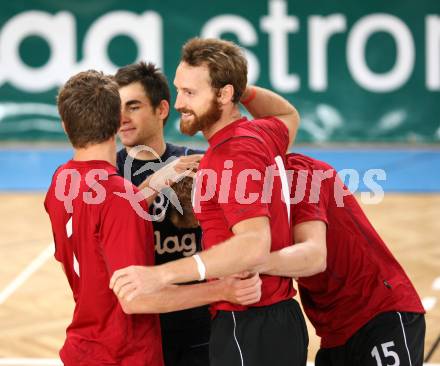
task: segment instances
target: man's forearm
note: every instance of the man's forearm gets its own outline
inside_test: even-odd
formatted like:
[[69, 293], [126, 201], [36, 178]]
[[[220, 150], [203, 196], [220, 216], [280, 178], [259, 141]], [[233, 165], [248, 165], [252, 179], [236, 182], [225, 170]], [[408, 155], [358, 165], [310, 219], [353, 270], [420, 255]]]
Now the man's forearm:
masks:
[[255, 268], [257, 272], [277, 276], [290, 277], [294, 278], [311, 276], [325, 270], [326, 266], [326, 253], [319, 249], [319, 246], [314, 243], [305, 242], [293, 245], [271, 253], [268, 260], [262, 265]]
[[[281, 116], [291, 114], [298, 114], [296, 108], [288, 101], [283, 97], [267, 89], [256, 86], [248, 86], [240, 99], [246, 103], [243, 104], [253, 117], [258, 118], [269, 116]], [[252, 98], [247, 104], [245, 99], [248, 99]]]
[[158, 292], [152, 294], [139, 296], [129, 302], [125, 302], [123, 306], [124, 311], [129, 314], [144, 313], [163, 313], [188, 309], [204, 305], [223, 300], [222, 282], [218, 281], [212, 281], [193, 285], [169, 286]]
[[[261, 237], [257, 234], [253, 233], [244, 233], [246, 234], [235, 235], [226, 241], [208, 250], [198, 253], [206, 269], [206, 278], [220, 278], [232, 274], [249, 270], [265, 262], [269, 256], [270, 248], [270, 235], [268, 241], [266, 237]], [[199, 279], [199, 272], [194, 258], [189, 257], [157, 266], [166, 284], [190, 282]]]
[[141, 190], [145, 197], [146, 202], [148, 207], [153, 203], [159, 193], [159, 192], [154, 189], [150, 187], [150, 181], [152, 176], [150, 176], [142, 182], [137, 189]]

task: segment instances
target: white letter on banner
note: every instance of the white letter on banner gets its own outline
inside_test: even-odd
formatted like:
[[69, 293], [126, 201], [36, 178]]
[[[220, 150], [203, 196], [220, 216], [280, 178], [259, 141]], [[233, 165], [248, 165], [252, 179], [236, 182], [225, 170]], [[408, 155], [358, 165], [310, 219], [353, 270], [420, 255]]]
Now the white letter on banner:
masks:
[[[2, 69], [8, 71], [2, 75], [5, 82], [9, 81], [14, 87], [30, 92], [43, 92], [59, 85], [65, 81], [66, 75], [70, 74], [76, 59], [75, 51], [76, 47], [75, 26], [75, 20], [69, 12], [60, 12], [54, 15], [40, 11], [27, 11], [11, 18], [4, 27], [0, 35], [0, 52]], [[40, 67], [31, 67], [22, 62], [19, 51], [19, 47], [22, 41], [29, 36], [38, 36], [42, 38], [49, 44], [50, 54], [48, 62]]]
[[119, 35], [126, 35], [130, 37], [135, 41], [138, 51], [137, 60], [147, 60], [156, 64], [159, 68], [163, 68], [162, 49], [162, 19], [158, 13], [151, 11], [147, 11], [140, 15], [126, 11], [114, 11], [106, 14], [99, 18], [91, 27], [87, 33], [84, 42], [84, 59], [79, 69], [96, 68], [101, 69], [106, 72], [113, 73], [118, 69], [108, 58], [108, 45], [113, 38]]
[[333, 34], [344, 32], [346, 29], [346, 20], [343, 14], [336, 14], [325, 17], [319, 16], [311, 16], [308, 25], [309, 32], [308, 53], [308, 64], [310, 89], [314, 91], [325, 91], [328, 85], [327, 68], [328, 70], [327, 63], [328, 57], [327, 48], [328, 42]]
[[429, 90], [436, 91], [440, 91], [440, 16], [434, 15], [428, 15], [426, 18], [426, 85]]
[[[240, 43], [245, 46], [255, 46], [258, 40], [255, 30], [251, 23], [247, 20], [239, 16], [233, 15], [220, 15], [222, 16], [217, 16], [209, 20], [203, 27], [200, 33], [202, 38], [221, 38], [222, 33], [235, 33]], [[259, 77], [260, 71], [260, 67], [258, 59], [251, 51], [244, 49], [245, 56], [248, 62], [248, 84], [255, 84]]]
[[289, 61], [288, 33], [295, 33], [299, 28], [299, 23], [297, 17], [291, 16], [287, 16], [287, 3], [283, 0], [273, 0], [269, 2], [269, 15], [262, 18], [260, 23], [261, 29], [269, 34], [269, 50], [270, 68], [269, 72], [271, 82], [275, 89], [281, 92], [294, 92], [298, 90], [300, 86], [300, 80], [298, 75], [288, 73], [289, 65]]
[[[372, 14], [361, 19], [354, 25], [349, 35], [347, 47], [347, 52], [348, 66], [352, 76], [356, 82], [366, 89], [373, 92], [390, 92], [395, 90], [402, 86], [409, 78], [413, 70], [415, 57], [414, 42], [411, 33], [406, 24], [394, 16], [387, 14]], [[369, 68], [366, 62], [365, 51], [367, 42], [371, 35], [377, 32], [387, 32], [395, 39], [397, 51], [396, 61], [393, 67], [389, 72], [380, 74], [373, 73]]]

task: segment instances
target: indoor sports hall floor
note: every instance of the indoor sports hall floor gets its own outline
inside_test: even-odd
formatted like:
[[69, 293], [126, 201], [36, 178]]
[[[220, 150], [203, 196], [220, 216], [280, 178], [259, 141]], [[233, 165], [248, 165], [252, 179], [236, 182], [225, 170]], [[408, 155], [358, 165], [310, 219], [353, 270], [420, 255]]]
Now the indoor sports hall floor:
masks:
[[[53, 247], [50, 226], [43, 207], [44, 192], [55, 168], [71, 156], [70, 149], [0, 149], [0, 359], [0, 365], [60, 365], [56, 355], [63, 342], [65, 329], [71, 318], [73, 303], [68, 285], [60, 267], [53, 258]], [[427, 331], [425, 354], [430, 350], [440, 334], [440, 148], [400, 148], [324, 149], [299, 148], [298, 151], [326, 161], [334, 165], [338, 171], [345, 169], [354, 169], [360, 178], [357, 191], [369, 191], [369, 185], [362, 181], [369, 169], [384, 169], [387, 180], [378, 181], [385, 191], [383, 200], [377, 204], [361, 203], [368, 216], [410, 276], [423, 300], [427, 313]], [[312, 360], [318, 346], [318, 340], [309, 324], [310, 337], [309, 360]], [[432, 354], [428, 364], [440, 364], [440, 345]]]

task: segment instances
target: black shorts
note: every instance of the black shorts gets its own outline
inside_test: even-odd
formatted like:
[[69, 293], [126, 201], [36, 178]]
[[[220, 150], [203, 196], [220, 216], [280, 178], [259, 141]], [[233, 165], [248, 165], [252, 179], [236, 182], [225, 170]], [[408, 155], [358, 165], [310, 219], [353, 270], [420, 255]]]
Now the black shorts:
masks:
[[307, 358], [308, 336], [305, 321], [298, 303], [292, 299], [269, 306], [258, 308], [252, 308], [248, 310], [239, 312], [220, 311], [212, 323], [210, 345], [210, 366], [301, 366], [306, 365]]
[[198, 326], [192, 326], [191, 328], [184, 330], [165, 330], [167, 331], [162, 330], [162, 339], [164, 362], [165, 366], [209, 366], [209, 347], [210, 327], [203, 323]]
[[411, 313], [387, 312], [378, 315], [355, 333], [343, 346], [325, 349], [320, 349], [316, 355], [315, 366], [349, 366], [353, 365], [366, 366], [383, 366], [387, 365], [412, 366], [422, 366], [423, 362], [425, 331], [425, 320], [423, 314]]

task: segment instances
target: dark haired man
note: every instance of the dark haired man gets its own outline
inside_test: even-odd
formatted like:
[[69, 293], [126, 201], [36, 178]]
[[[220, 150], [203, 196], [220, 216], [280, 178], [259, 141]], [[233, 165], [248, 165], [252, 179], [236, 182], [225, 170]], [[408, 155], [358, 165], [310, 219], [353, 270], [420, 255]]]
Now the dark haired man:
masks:
[[[147, 200], [150, 204], [149, 211], [153, 220], [155, 243], [155, 264], [162, 264], [173, 260], [190, 256], [201, 250], [201, 231], [198, 224], [183, 228], [175, 226], [172, 217], [172, 207], [166, 195], [160, 193], [161, 189], [173, 181], [179, 174], [189, 169], [196, 169], [201, 156], [199, 151], [165, 142], [163, 129], [169, 114], [170, 93], [165, 76], [151, 63], [138, 62], [119, 69], [114, 77], [119, 86], [122, 105], [121, 128], [118, 135], [125, 147], [118, 152], [117, 159], [119, 172], [136, 185], [142, 187], [153, 188], [155, 194], [151, 194]], [[215, 283], [187, 286], [164, 293], [164, 300], [170, 305], [164, 309], [158, 309], [159, 312], [172, 311], [160, 315], [165, 366], [207, 366], [209, 362], [208, 350], [210, 333], [210, 314], [206, 303], [223, 300], [230, 294], [245, 294], [251, 296], [233, 297], [236, 302], [258, 301], [260, 291], [258, 277], [242, 281], [232, 278]], [[144, 306], [140, 311], [146, 311]], [[170, 310], [185, 309], [178, 311]]]
[[[170, 106], [170, 92], [166, 78], [153, 63], [140, 62], [120, 68], [115, 75], [115, 79], [119, 86], [122, 105], [121, 127], [118, 135], [124, 146], [117, 154], [118, 171], [123, 175], [125, 163], [130, 165], [129, 176], [124, 177], [137, 186], [148, 185], [153, 177], [159, 177], [163, 171], [158, 170], [163, 167], [180, 164], [182, 171], [188, 168], [196, 168], [200, 159], [199, 151], [165, 142], [164, 135], [164, 127], [168, 119]], [[210, 314], [207, 306], [202, 306], [197, 308], [168, 313], [160, 315], [163, 343], [164, 358], [166, 366], [203, 365], [209, 364], [208, 351], [210, 328]], [[178, 229], [170, 220], [168, 207], [170, 203], [166, 194], [157, 194], [149, 199], [151, 216], [157, 218], [152, 221], [155, 240], [155, 263], [159, 264], [192, 255], [201, 249], [201, 228]], [[145, 166], [151, 166], [137, 175], [136, 173]], [[155, 185], [155, 191], [161, 191], [160, 183]], [[146, 146], [136, 152], [135, 146]]]

